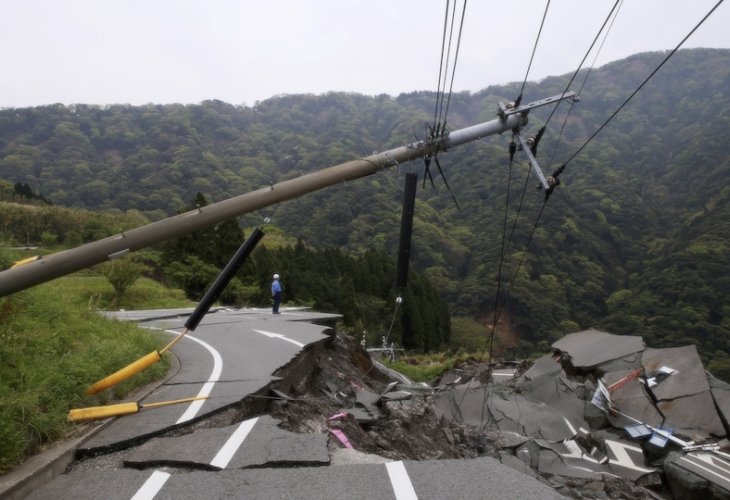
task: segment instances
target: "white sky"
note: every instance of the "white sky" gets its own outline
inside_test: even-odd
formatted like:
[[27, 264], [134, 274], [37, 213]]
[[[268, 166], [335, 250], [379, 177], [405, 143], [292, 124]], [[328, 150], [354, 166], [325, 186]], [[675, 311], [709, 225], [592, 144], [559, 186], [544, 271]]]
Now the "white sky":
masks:
[[[445, 0], [3, 0], [0, 4], [2, 27], [0, 31], [0, 107], [23, 107], [56, 103], [129, 104], [198, 103], [209, 98], [246, 106], [275, 95], [347, 91], [373, 95], [437, 89]], [[468, 4], [453, 89], [476, 91], [491, 85], [523, 80], [545, 6], [545, 0], [471, 0]], [[673, 49], [718, 0], [625, 0], [596, 65], [641, 52]], [[574, 72], [615, 0], [553, 0], [528, 80]], [[730, 5], [722, 4], [683, 47], [730, 48]]]

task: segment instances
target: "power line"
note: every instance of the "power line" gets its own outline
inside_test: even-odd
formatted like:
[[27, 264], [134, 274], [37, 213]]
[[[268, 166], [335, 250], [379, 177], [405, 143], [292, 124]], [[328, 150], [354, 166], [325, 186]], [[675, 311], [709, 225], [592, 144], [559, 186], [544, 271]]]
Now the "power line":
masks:
[[441, 51], [438, 80], [437, 89], [436, 104], [435, 102], [434, 116], [432, 133], [434, 133], [437, 121], [438, 114], [439, 108], [439, 99], [441, 92], [441, 87], [442, 77], [444, 62], [444, 52], [446, 40], [446, 35], [448, 23], [448, 17], [449, 1], [447, 0], [445, 9], [444, 20], [444, 25], [442, 37]]
[[[434, 137], [445, 134], [447, 116], [451, 98], [455, 73], [459, 52], [467, 4], [467, 0], [464, 0], [459, 25], [454, 55], [453, 65], [451, 61], [451, 53], [455, 27], [457, 2], [451, 3], [447, 0], [444, 16], [444, 26], [442, 36], [441, 53], [438, 84], [434, 117], [434, 122], [431, 127], [430, 135]], [[447, 81], [450, 82], [447, 96], [446, 89]], [[449, 11], [451, 5], [451, 14]]]
[[456, 49], [453, 66], [452, 67], [451, 79], [445, 112], [444, 113], [444, 126], [445, 128], [451, 98], [452, 94], [453, 85], [456, 69], [456, 64], [457, 64], [463, 28], [467, 3], [467, 0], [464, 0], [460, 22], [459, 31], [458, 33]]
[[[585, 86], [605, 43], [612, 28], [614, 23], [617, 18], [623, 4], [623, 0], [620, 0], [619, 6], [612, 18], [608, 28], [605, 33], [591, 64], [576, 95], [578, 97], [580, 96]], [[565, 128], [571, 116], [575, 100], [573, 100], [561, 126], [559, 134], [551, 155], [549, 156], [548, 164], [552, 164], [556, 155], [564, 133]]]
[[[563, 93], [564, 94], [569, 90], [571, 85], [577, 76], [585, 61], [592, 50], [600, 35], [607, 23], [611, 17], [614, 11], [622, 0], [616, 0], [611, 10], [607, 16], [598, 32], [575, 72], [568, 83]], [[558, 107], [561, 101], [556, 104], [545, 122], [545, 127], [554, 114]]]
[[588, 70], [581, 86], [577, 93], [579, 97], [595, 65], [597, 59], [601, 52], [607, 38], [612, 29], [614, 23], [617, 18], [623, 4], [623, 0], [619, 0], [619, 4], [615, 14], [612, 19], [608, 28], [594, 56], [594, 58], [589, 69]]
[[719, 0], [715, 5], [699, 22], [679, 43], [662, 61], [651, 73], [608, 118], [584, 143], [559, 169], [559, 173], [562, 173], [567, 164], [571, 162], [608, 124], [628, 103], [661, 68], [679, 49], [686, 41], [709, 17], [725, 0]]
[[550, 0], [548, 0], [545, 9], [532, 52], [526, 73], [517, 99], [516, 100], [515, 106], [519, 106], [522, 99], [523, 94], [526, 83], [534, 58], [537, 47], [548, 11], [550, 3]]

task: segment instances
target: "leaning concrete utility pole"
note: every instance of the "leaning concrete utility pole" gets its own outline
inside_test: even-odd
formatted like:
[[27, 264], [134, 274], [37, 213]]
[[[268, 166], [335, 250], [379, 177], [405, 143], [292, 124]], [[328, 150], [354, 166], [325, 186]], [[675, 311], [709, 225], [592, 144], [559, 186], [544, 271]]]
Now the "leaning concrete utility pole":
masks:
[[501, 105], [498, 119], [454, 131], [438, 137], [428, 139], [321, 170], [215, 203], [175, 216], [155, 222], [71, 249], [41, 257], [36, 260], [0, 272], [0, 297], [5, 296], [41, 283], [66, 275], [191, 232], [217, 224], [223, 221], [321, 189], [370, 175], [384, 169], [425, 156], [432, 156], [447, 149], [488, 136], [513, 130], [517, 131], [527, 124], [527, 115], [531, 109], [575, 97], [573, 92], [566, 93], [517, 107]]

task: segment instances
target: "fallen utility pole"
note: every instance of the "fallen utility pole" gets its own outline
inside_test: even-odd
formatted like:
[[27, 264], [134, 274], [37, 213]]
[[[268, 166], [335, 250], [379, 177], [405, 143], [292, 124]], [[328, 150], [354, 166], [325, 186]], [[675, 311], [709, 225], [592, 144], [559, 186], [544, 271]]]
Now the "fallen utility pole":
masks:
[[517, 107], [502, 106], [498, 119], [454, 131], [438, 137], [428, 139], [321, 170], [199, 208], [71, 249], [48, 255], [7, 270], [0, 272], [0, 297], [5, 296], [30, 287], [126, 255], [131, 252], [217, 224], [225, 220], [338, 184], [371, 175], [383, 169], [426, 156], [432, 156], [451, 148], [492, 135], [520, 129], [527, 124], [527, 115], [531, 109], [574, 97], [573, 91]]

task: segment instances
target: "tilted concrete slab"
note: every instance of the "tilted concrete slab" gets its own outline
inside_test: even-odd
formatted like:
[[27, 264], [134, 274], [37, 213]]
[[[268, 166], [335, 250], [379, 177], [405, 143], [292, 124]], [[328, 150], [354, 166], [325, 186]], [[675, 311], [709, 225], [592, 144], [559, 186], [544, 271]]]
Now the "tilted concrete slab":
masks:
[[600, 478], [600, 474], [583, 465], [573, 466], [564, 459], [559, 452], [539, 445], [536, 441], [532, 441], [521, 447], [516, 452], [516, 456], [527, 465], [542, 473], [552, 474], [569, 477], [586, 478], [593, 479]]
[[[638, 378], [634, 378], [618, 389], [612, 392], [612, 400], [616, 408], [619, 412], [649, 425], [655, 426], [660, 426], [664, 420], [662, 416], [656, 408], [645, 388]], [[609, 414], [607, 416], [613, 427], [622, 428], [636, 423], [634, 420], [620, 415], [613, 415]], [[607, 386], [609, 387], [631, 373], [631, 370], [607, 373], [604, 377]]]
[[730, 429], [728, 426], [730, 423], [730, 385], [718, 379], [711, 375], [708, 375], [708, 381], [710, 385], [710, 389], [719, 414], [726, 428], [726, 433], [730, 433]]
[[617, 476], [634, 481], [649, 474], [656, 474], [658, 470], [646, 465], [642, 449], [634, 444], [618, 440], [606, 440], [604, 444], [606, 449], [605, 455], [597, 450], [585, 450], [574, 439], [556, 443], [543, 440], [535, 440], [517, 450], [517, 456], [527, 464], [532, 464], [540, 472], [559, 475], [564, 477], [599, 478], [603, 475]]
[[675, 399], [680, 397], [698, 394], [709, 390], [709, 383], [701, 360], [694, 345], [680, 347], [656, 349], [648, 348], [643, 352], [642, 363], [647, 377], [660, 368], [665, 366], [678, 371], [667, 377], [657, 385], [650, 388], [657, 400]]
[[[125, 464], [136, 468], [155, 467], [163, 465], [178, 465], [208, 469], [229, 469], [253, 467], [297, 465], [316, 466], [327, 465], [331, 462], [327, 449], [328, 437], [322, 434], [300, 434], [287, 431], [278, 427], [279, 422], [267, 414], [250, 421], [215, 429], [201, 429], [185, 436], [166, 438], [154, 438], [138, 448], [133, 454], [125, 459]], [[230, 453], [229, 457], [215, 459], [225, 445]], [[241, 430], [247, 424], [253, 426], [241, 440]]]
[[671, 453], [664, 464], [665, 473], [671, 490], [676, 498], [730, 498], [730, 456], [726, 454], [719, 454], [707, 452], [693, 452], [688, 454]]
[[537, 359], [533, 364], [519, 379], [522, 380], [526, 379], [531, 380], [536, 380], [541, 377], [550, 377], [558, 375], [562, 370], [560, 363], [555, 360], [553, 354], [549, 354]]
[[682, 397], [677, 399], [657, 402], [657, 408], [667, 417], [663, 427], [674, 429], [675, 433], [685, 436], [699, 442], [714, 438], [720, 438], [726, 435], [725, 429], [716, 410], [712, 396], [708, 390], [699, 394]]
[[[434, 405], [439, 416], [459, 422], [474, 425], [481, 425], [485, 422], [503, 431], [512, 432], [525, 436], [540, 437], [551, 440], [563, 440], [575, 435], [577, 428], [565, 415], [574, 416], [577, 412], [582, 414], [582, 405], [565, 403], [566, 411], [562, 412], [543, 402], [530, 400], [520, 394], [505, 394], [493, 388], [486, 392], [483, 387], [470, 387], [466, 384], [451, 391], [434, 394]], [[486, 394], [488, 403], [483, 404]]]
[[643, 339], [639, 336], [616, 335], [591, 329], [566, 335], [561, 339], [552, 344], [552, 348], [568, 355], [570, 363], [574, 368], [591, 368], [616, 359], [641, 351], [645, 348]]
[[653, 372], [665, 366], [677, 371], [649, 389], [657, 400], [657, 407], [666, 418], [664, 427], [673, 429], [677, 432], [694, 439], [707, 439], [710, 435], [721, 437], [726, 435], [725, 429], [717, 412], [703, 364], [694, 345], [681, 347], [658, 349], [647, 349], [642, 356], [646, 375], [650, 376]]
[[[584, 417], [585, 400], [592, 396], [583, 384], [565, 377], [565, 373], [561, 372], [553, 377], [542, 377], [530, 383], [524, 383], [519, 386], [520, 393], [531, 401], [544, 403], [562, 416], [565, 423], [571, 431], [569, 438], [577, 434], [578, 429], [587, 427]], [[559, 430], [564, 428], [560, 425]]]

